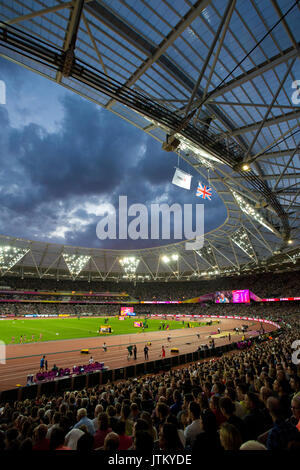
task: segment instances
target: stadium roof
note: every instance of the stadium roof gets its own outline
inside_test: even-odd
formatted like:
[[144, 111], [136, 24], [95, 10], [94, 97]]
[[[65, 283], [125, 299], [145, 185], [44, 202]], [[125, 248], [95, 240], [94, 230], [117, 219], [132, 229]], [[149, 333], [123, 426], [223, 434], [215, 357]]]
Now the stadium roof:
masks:
[[195, 252], [187, 251], [183, 242], [157, 248], [123, 251], [70, 247], [2, 236], [0, 242], [1, 272], [27, 275], [79, 277], [106, 279], [127, 277], [141, 279], [183, 279], [236, 273], [275, 268], [277, 264], [293, 267], [298, 260], [300, 191], [299, 187], [300, 101], [298, 90], [300, 76], [299, 43], [300, 2], [291, 0], [171, 0], [76, 0], [72, 1], [2, 0], [0, 8], [0, 55], [52, 80], [109, 110], [141, 129], [164, 145], [165, 149], [175, 151], [214, 187], [222, 199], [227, 210], [227, 218], [223, 225], [206, 235], [204, 248]]

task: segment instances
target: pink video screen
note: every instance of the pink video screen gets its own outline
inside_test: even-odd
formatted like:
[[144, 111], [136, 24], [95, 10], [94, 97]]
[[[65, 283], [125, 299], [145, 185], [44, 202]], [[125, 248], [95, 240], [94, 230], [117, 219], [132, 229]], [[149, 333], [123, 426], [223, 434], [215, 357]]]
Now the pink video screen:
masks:
[[127, 307], [123, 306], [121, 307], [120, 308], [120, 312], [121, 316], [123, 316], [130, 315], [134, 313], [134, 307]]
[[243, 290], [236, 290], [232, 291], [232, 302], [235, 303], [249, 303], [250, 301], [250, 297], [248, 288]]
[[249, 290], [247, 289], [242, 289], [244, 290], [240, 290], [224, 291], [216, 292], [215, 297], [215, 303], [249, 303], [250, 301], [250, 297]]

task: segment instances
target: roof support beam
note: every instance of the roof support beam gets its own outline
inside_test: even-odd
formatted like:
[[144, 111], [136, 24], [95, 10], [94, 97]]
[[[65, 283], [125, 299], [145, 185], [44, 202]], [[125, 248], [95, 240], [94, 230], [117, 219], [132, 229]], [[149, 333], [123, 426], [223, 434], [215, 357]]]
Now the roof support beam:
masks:
[[[227, 7], [219, 25], [211, 45], [208, 53], [205, 60], [196, 83], [195, 82], [194, 88], [191, 95], [186, 108], [185, 109], [185, 115], [186, 117], [200, 85], [213, 52], [216, 44], [218, 40], [224, 24], [229, 15], [231, 19], [232, 12], [235, 5], [235, 0], [233, 2], [229, 1], [227, 4]], [[203, 99], [205, 95], [204, 93]]]
[[263, 120], [261, 121], [256, 133], [248, 149], [244, 160], [247, 161], [247, 157], [250, 155], [254, 145], [255, 144], [260, 133], [265, 124], [266, 120], [272, 109], [273, 105], [276, 101], [281, 90], [287, 78], [290, 73], [295, 62], [296, 58], [293, 58], [290, 63], [282, 80], [280, 83], [278, 88], [276, 92], [273, 97], [272, 101], [269, 106], [266, 112]]
[[[202, 100], [205, 100], [209, 86], [210, 85], [212, 76], [215, 70], [216, 65], [226, 34], [228, 30], [229, 24], [236, 4], [236, 0], [234, 0], [229, 2], [227, 9], [223, 18], [222, 22], [226, 17], [225, 24], [218, 46], [217, 50], [215, 54], [213, 62], [210, 68], [210, 71], [209, 76], [207, 80], [205, 88], [203, 92], [203, 96]], [[197, 114], [199, 115], [201, 109], [201, 105], [200, 104]]]
[[[254, 161], [259, 158], [263, 158], [265, 154], [266, 155], [269, 155], [266, 153], [268, 149], [275, 147], [275, 143], [277, 145], [298, 132], [299, 132], [299, 126], [297, 122], [292, 128], [288, 128], [288, 130], [282, 134], [265, 147], [255, 155], [252, 157], [251, 161]], [[294, 132], [292, 132], [296, 129], [298, 129]]]
[[87, 31], [91, 42], [98, 57], [100, 63], [102, 67], [105, 74], [108, 75], [107, 72], [107, 70], [103, 61], [102, 57], [100, 53], [93, 35], [92, 35], [89, 23], [86, 18], [86, 17], [82, 11], [82, 17]]
[[[211, 104], [220, 105], [236, 106], [245, 107], [250, 106], [248, 107], [261, 108], [266, 108], [270, 105], [263, 103], [254, 103], [244, 102], [238, 101], [240, 102], [226, 101], [211, 101]], [[277, 105], [273, 104], [273, 109], [294, 109], [296, 105]], [[162, 100], [156, 100], [159, 101], [164, 101]]]
[[293, 205], [297, 198], [300, 193], [300, 189], [299, 189], [290, 203], [287, 209], [286, 210], [287, 213]]
[[[235, 88], [242, 85], [252, 79], [264, 73], [282, 63], [287, 61], [292, 58], [296, 57], [300, 52], [296, 49], [292, 47], [287, 49], [279, 54], [267, 60], [263, 63], [247, 72], [232, 80], [214, 92], [208, 97], [206, 102], [210, 102], [210, 101], [231, 91]], [[195, 102], [193, 106], [199, 106], [202, 100], [200, 99]], [[300, 43], [297, 44], [299, 49]]]
[[[278, 180], [283, 179], [295, 179], [300, 178], [300, 174], [298, 173], [284, 173], [289, 165], [287, 165], [286, 164], [285, 168], [281, 174], [272, 174], [260, 176], [261, 179], [266, 180], [270, 180], [278, 178]], [[243, 181], [244, 180], [242, 176], [233, 176], [232, 179], [235, 180], [239, 180]], [[210, 181], [214, 183], [214, 182], [218, 182], [220, 180], [217, 178], [211, 178]], [[276, 189], [277, 185], [278, 184], [276, 184], [273, 189], [274, 190]], [[289, 160], [288, 164], [289, 164], [293, 156]]]
[[272, 118], [255, 123], [248, 126], [246, 126], [236, 129], [231, 132], [226, 132], [223, 134], [224, 136], [228, 135], [235, 136], [249, 132], [250, 132], [258, 128], [263, 124], [262, 128], [263, 127], [267, 127], [291, 120], [300, 118], [300, 111], [298, 108], [298, 110]]
[[[287, 23], [285, 18], [283, 18], [282, 21], [283, 26], [285, 29], [292, 43], [295, 48], [297, 47], [297, 43]], [[283, 14], [279, 6], [278, 5], [276, 0], [271, 0], [271, 2], [275, 10], [279, 17], [280, 18], [284, 17], [283, 16]]]
[[37, 17], [61, 10], [66, 8], [70, 8], [72, 6], [73, 2], [74, 1], [72, 1], [50, 7], [30, 13], [26, 15], [24, 15], [5, 21], [5, 24], [12, 25], [25, 21], [30, 20]]
[[[84, 0], [73, 0], [73, 7], [71, 8], [69, 21], [64, 42], [63, 49], [67, 54], [69, 50], [73, 56], [80, 22], [82, 12], [84, 4]], [[63, 74], [61, 71], [58, 71], [56, 75], [56, 81], [60, 84]]]
[[265, 153], [257, 157], [258, 158], [268, 159], [269, 158], [279, 158], [285, 156], [291, 155], [293, 152], [297, 151], [297, 148], [291, 148], [293, 149], [288, 149], [280, 151]]
[[[279, 183], [282, 179], [286, 179], [287, 176], [290, 176], [290, 174], [285, 174], [285, 172], [289, 166], [295, 155], [300, 145], [300, 142], [295, 150], [295, 151], [290, 157], [288, 161], [285, 166], [280, 175], [278, 175], [276, 182], [272, 190], [275, 191]], [[300, 176], [299, 174], [293, 174], [294, 176], [294, 178], [299, 178]]]
[[[180, 35], [199, 15], [203, 10], [210, 2], [210, 0], [198, 0], [191, 8], [189, 11], [179, 22], [173, 29], [162, 41], [154, 51], [152, 55], [146, 59], [125, 84], [128, 88], [137, 81], [164, 53], [174, 42]], [[115, 101], [114, 100], [110, 100], [106, 107], [109, 109], [111, 108]], [[93, 6], [97, 11], [97, 5]]]

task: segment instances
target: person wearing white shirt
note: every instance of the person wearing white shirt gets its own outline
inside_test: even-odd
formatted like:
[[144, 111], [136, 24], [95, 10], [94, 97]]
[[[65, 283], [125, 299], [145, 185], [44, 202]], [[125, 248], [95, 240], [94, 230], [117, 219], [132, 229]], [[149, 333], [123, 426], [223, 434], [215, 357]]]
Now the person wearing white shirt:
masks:
[[186, 427], [184, 431], [184, 435], [186, 443], [186, 446], [191, 446], [193, 445], [195, 440], [198, 435], [202, 430], [202, 427], [200, 417], [201, 410], [200, 405], [196, 402], [192, 401], [189, 405], [188, 411], [189, 417], [190, 422], [191, 420], [191, 424]]

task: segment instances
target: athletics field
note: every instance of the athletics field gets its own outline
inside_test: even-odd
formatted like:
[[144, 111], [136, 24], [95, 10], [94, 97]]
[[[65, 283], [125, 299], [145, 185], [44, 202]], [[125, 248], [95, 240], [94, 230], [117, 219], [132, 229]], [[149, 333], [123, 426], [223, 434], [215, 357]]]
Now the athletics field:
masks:
[[[98, 336], [104, 337], [112, 335], [99, 334], [98, 331], [101, 326], [111, 326], [113, 336], [114, 335], [141, 333], [143, 330], [134, 326], [134, 321], [145, 321], [141, 318], [127, 318], [122, 321], [115, 317], [109, 317], [106, 325], [104, 319], [99, 317], [91, 318], [81, 317], [79, 320], [77, 317], [67, 318], [25, 319], [21, 317], [16, 320], [0, 320], [0, 340], [6, 344], [19, 343], [22, 335], [23, 337], [23, 343], [30, 343], [48, 341], [93, 337]], [[182, 321], [155, 319], [147, 319], [148, 328], [145, 328], [145, 332], [158, 331], [160, 326], [165, 322], [165, 329], [168, 324], [171, 330], [187, 328], [188, 321], [185, 322], [183, 327]], [[201, 322], [191, 322], [195, 326], [203, 326], [207, 323]]]

